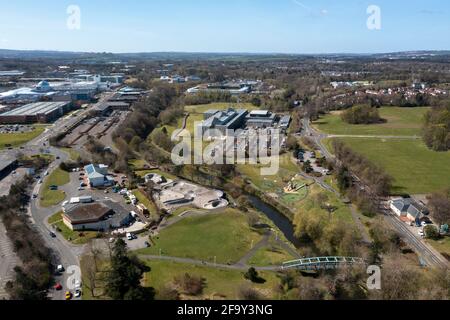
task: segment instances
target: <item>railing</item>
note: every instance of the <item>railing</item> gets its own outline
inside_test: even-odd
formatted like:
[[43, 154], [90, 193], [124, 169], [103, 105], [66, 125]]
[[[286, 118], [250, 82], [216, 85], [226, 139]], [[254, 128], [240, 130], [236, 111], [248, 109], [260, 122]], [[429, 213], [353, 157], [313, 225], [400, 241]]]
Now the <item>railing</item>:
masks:
[[306, 270], [329, 269], [336, 269], [346, 265], [365, 264], [364, 259], [355, 257], [339, 257], [336, 256], [332, 257], [323, 257], [305, 258], [284, 263], [283, 262], [282, 268], [283, 270], [292, 269]]

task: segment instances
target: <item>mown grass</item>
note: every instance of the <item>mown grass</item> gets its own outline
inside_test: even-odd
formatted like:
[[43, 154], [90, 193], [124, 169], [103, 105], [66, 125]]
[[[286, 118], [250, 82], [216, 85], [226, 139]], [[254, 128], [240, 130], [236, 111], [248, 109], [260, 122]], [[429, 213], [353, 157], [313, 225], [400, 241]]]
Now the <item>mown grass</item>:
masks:
[[233, 209], [226, 209], [223, 213], [204, 216], [188, 217], [162, 231], [158, 238], [154, 239], [155, 243], [153, 247], [140, 250], [136, 253], [151, 255], [161, 255], [184, 258], [189, 258], [213, 262], [216, 256], [217, 263], [235, 263], [247, 253], [251, 248], [252, 243], [255, 244], [262, 239], [261, 235], [253, 231], [248, 225], [245, 214]]
[[36, 128], [35, 129], [29, 132], [21, 133], [1, 133], [0, 136], [0, 150], [4, 149], [9, 145], [14, 148], [22, 145], [36, 138], [42, 134], [45, 130], [47, 126], [39, 125], [34, 127]]
[[239, 287], [246, 285], [256, 290], [266, 299], [276, 299], [276, 294], [274, 291], [275, 286], [280, 282], [275, 272], [259, 272], [259, 275], [267, 282], [260, 284], [254, 284], [244, 278], [244, 271], [231, 270], [227, 270], [194, 265], [162, 261], [147, 261], [146, 264], [151, 268], [151, 272], [145, 274], [145, 285], [156, 289], [158, 299], [158, 291], [165, 287], [173, 284], [174, 278], [188, 274], [205, 278], [206, 286], [202, 295], [195, 297], [181, 297], [188, 299], [199, 299], [203, 300], [226, 299], [234, 300], [239, 299]]
[[63, 191], [59, 190], [50, 190], [50, 186], [54, 185], [59, 187], [64, 185], [70, 182], [70, 176], [68, 172], [64, 171], [59, 168], [57, 168], [46, 178], [42, 186], [41, 190], [41, 194], [40, 205], [43, 207], [50, 207], [56, 205], [60, 203], [65, 199], [66, 195]]
[[250, 103], [239, 103], [241, 104], [233, 103], [212, 103], [210, 104], [186, 106], [185, 107], [185, 111], [192, 113], [202, 114], [209, 110], [225, 110], [229, 108], [241, 109], [254, 110], [259, 109], [259, 108]]
[[388, 136], [420, 136], [425, 113], [431, 109], [424, 107], [412, 108], [390, 107], [380, 108], [380, 116], [387, 121], [385, 123], [366, 125], [352, 125], [345, 122], [341, 119], [340, 112], [334, 112], [323, 117], [319, 120], [313, 123], [316, 128], [328, 134], [341, 135], [365, 135]]
[[418, 140], [371, 139], [365, 138], [339, 138], [355, 151], [365, 156], [374, 163], [382, 167], [395, 179], [394, 184], [393, 193], [398, 194], [406, 193], [411, 194], [427, 194], [450, 186], [450, 152], [435, 152], [427, 148], [423, 142]]

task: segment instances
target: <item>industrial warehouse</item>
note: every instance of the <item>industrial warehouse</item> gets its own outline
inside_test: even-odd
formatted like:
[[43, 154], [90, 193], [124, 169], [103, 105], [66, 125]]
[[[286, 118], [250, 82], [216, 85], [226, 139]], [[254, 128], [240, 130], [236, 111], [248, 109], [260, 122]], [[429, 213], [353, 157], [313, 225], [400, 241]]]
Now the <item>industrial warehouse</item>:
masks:
[[49, 123], [57, 119], [62, 116], [66, 113], [71, 110], [72, 104], [71, 102], [39, 102], [35, 103], [31, 103], [4, 113], [0, 114], [0, 124], [15, 124], [19, 123], [21, 124], [44, 123]]

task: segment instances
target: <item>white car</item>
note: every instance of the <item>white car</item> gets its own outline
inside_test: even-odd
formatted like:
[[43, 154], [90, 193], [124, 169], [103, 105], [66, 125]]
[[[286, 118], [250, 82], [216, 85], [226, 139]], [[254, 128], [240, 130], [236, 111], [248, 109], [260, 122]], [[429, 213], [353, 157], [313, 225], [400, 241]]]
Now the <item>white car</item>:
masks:
[[76, 298], [80, 298], [82, 293], [81, 290], [82, 289], [77, 289], [75, 292], [74, 297]]
[[425, 236], [425, 232], [423, 230], [419, 230], [418, 234], [420, 235], [418, 236], [424, 237]]
[[127, 240], [129, 240], [130, 241], [134, 239], [134, 235], [132, 233], [128, 233], [126, 234]]

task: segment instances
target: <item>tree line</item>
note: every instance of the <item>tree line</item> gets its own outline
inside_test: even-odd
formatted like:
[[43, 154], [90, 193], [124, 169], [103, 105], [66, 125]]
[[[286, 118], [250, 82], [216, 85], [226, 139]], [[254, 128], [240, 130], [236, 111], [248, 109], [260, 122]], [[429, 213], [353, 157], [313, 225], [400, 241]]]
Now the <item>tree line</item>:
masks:
[[334, 138], [332, 145], [336, 158], [338, 159], [342, 166], [346, 168], [359, 178], [366, 186], [370, 188], [371, 193], [377, 196], [388, 196], [392, 188], [393, 178], [389, 175], [381, 168], [372, 163], [368, 159], [354, 151], [344, 143]]
[[44, 241], [37, 231], [33, 228], [25, 213], [25, 209], [29, 202], [29, 187], [32, 183], [32, 178], [28, 176], [25, 179], [11, 186], [9, 195], [0, 199], [0, 218], [3, 222], [7, 231], [7, 235], [12, 242], [15, 254], [19, 257], [21, 263], [13, 269], [15, 274], [13, 281], [9, 281], [6, 285], [6, 290], [12, 300], [43, 300], [47, 299], [47, 289], [53, 284], [52, 261], [52, 253], [50, 249], [46, 247]]
[[430, 111], [426, 113], [424, 122], [423, 135], [423, 139], [427, 146], [431, 149], [435, 151], [446, 151], [450, 150], [450, 101], [447, 101], [438, 106], [433, 107]]

